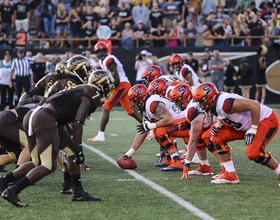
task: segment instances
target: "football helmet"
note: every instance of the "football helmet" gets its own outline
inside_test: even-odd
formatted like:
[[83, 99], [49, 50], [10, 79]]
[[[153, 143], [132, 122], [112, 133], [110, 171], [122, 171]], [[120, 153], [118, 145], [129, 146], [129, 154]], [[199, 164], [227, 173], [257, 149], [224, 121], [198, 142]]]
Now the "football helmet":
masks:
[[175, 54], [171, 56], [170, 61], [170, 65], [172, 66], [173, 70], [179, 72], [182, 67], [183, 67], [185, 63], [184, 64], [184, 60], [183, 56], [182, 56], [179, 54]]
[[97, 42], [99, 43], [95, 44], [94, 49], [94, 54], [96, 54], [96, 57], [101, 60], [102, 60], [107, 56], [108, 52], [108, 48], [106, 44], [102, 42]]
[[166, 92], [168, 87], [168, 84], [164, 81], [166, 80], [161, 79], [158, 79], [154, 80], [150, 83], [148, 87], [148, 92], [149, 90], [150, 95], [154, 95], [155, 94], [159, 95], [163, 97], [165, 97]]
[[151, 65], [147, 67], [143, 70], [142, 74], [142, 78], [146, 80], [145, 81], [146, 85], [150, 85], [148, 84], [150, 83], [154, 80], [160, 77], [161, 75], [162, 77], [162, 72], [159, 66], [153, 65]]
[[64, 71], [67, 67], [67, 62], [66, 61], [62, 61], [58, 63], [57, 63], [55, 67], [55, 72], [53, 73], [58, 74], [64, 73]]
[[110, 96], [115, 88], [114, 83], [114, 81], [110, 74], [105, 71], [101, 70], [96, 70], [91, 73], [90, 74], [89, 78], [88, 83], [91, 84], [95, 85], [101, 89], [102, 95], [106, 98]]
[[87, 58], [81, 55], [76, 55], [69, 59], [67, 63], [67, 67], [65, 71], [66, 72], [76, 76], [77, 77], [84, 83], [86, 83], [90, 72], [93, 70], [92, 66]]
[[175, 102], [178, 107], [179, 107], [181, 111], [185, 110], [188, 104], [192, 98], [192, 94], [191, 90], [189, 86], [185, 84], [182, 84], [175, 86], [168, 95], [168, 98], [172, 99], [170, 100], [174, 102]]
[[140, 111], [141, 113], [143, 109], [147, 98], [149, 94], [147, 87], [141, 84], [137, 84], [130, 88], [128, 92], [128, 98], [129, 102], [133, 102], [132, 109], [133, 107], [135, 111]]
[[218, 95], [218, 91], [215, 85], [211, 83], [203, 83], [201, 84], [195, 88], [192, 95], [194, 100], [195, 101], [199, 102], [200, 106], [203, 110], [206, 110], [210, 108], [216, 99]]

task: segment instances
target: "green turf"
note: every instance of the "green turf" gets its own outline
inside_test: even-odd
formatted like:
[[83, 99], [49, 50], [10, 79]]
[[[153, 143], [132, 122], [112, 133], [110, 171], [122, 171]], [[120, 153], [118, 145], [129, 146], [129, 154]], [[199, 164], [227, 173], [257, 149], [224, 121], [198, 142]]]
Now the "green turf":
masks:
[[[102, 198], [102, 202], [71, 202], [71, 195], [64, 195], [60, 194], [61, 183], [63, 179], [63, 174], [59, 166], [56, 172], [46, 177], [42, 180], [22, 191], [19, 196], [23, 202], [29, 203], [29, 207], [23, 208], [17, 208], [1, 199], [0, 203], [1, 209], [1, 219], [107, 219], [142, 219], [199, 219], [199, 218], [166, 196], [153, 189], [130, 175], [126, 172], [105, 160], [85, 147], [86, 161], [93, 171], [82, 172], [82, 182], [85, 190], [91, 194]], [[157, 160], [156, 155], [159, 151], [159, 147], [155, 140], [145, 141], [133, 157], [138, 166], [136, 172], [183, 199], [214, 218], [223, 220], [234, 219], [279, 219], [279, 191], [277, 174], [265, 167], [248, 160], [245, 154], [245, 146], [244, 141], [236, 141], [230, 143], [233, 149], [232, 154], [234, 164], [240, 180], [238, 185], [212, 185], [210, 176], [191, 176], [189, 180], [180, 180], [181, 172], [164, 173], [154, 166]], [[88, 121], [84, 129], [83, 142], [116, 159], [128, 150], [135, 137], [137, 122], [122, 111], [112, 111], [110, 120], [106, 129], [106, 142], [88, 142], [87, 138], [92, 137], [92, 131], [98, 132], [101, 112], [98, 111], [91, 116], [93, 120]], [[280, 161], [280, 134], [278, 133], [267, 148], [276, 159]], [[220, 172], [220, 167], [212, 155], [208, 153], [210, 162], [215, 173]], [[184, 149], [183, 142], [178, 139], [178, 149]], [[14, 168], [14, 164], [5, 167], [10, 171]], [[280, 115], [280, 110], [276, 109], [277, 114]], [[192, 164], [191, 169], [198, 167]]]

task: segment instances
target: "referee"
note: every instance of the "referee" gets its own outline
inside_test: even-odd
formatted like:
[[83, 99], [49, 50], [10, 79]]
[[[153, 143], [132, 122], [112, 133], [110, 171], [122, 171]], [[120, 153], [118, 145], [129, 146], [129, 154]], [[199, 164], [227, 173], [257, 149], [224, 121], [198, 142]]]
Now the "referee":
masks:
[[23, 49], [19, 49], [17, 52], [17, 54], [18, 58], [15, 58], [13, 61], [10, 73], [9, 83], [9, 87], [12, 88], [13, 86], [12, 80], [13, 78], [14, 73], [15, 75], [15, 86], [16, 94], [18, 99], [18, 101], [21, 96], [22, 92], [22, 88], [24, 87], [25, 91], [29, 91], [31, 88], [31, 66], [29, 58], [25, 57], [24, 55], [24, 51]]

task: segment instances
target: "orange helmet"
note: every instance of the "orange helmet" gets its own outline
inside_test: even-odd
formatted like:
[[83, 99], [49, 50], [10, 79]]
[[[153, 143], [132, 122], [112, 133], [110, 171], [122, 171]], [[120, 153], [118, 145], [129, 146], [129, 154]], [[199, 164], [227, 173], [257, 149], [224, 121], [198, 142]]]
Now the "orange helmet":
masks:
[[198, 102], [204, 104], [204, 107], [199, 106], [204, 110], [206, 110], [210, 108], [215, 100], [216, 100], [218, 93], [218, 91], [215, 85], [211, 83], [203, 83], [196, 87], [193, 93], [193, 99]]
[[148, 85], [154, 80], [160, 77], [161, 75], [162, 77], [162, 72], [159, 66], [153, 65], [151, 65], [147, 67], [143, 70], [142, 74], [142, 78], [145, 79], [145, 83]]
[[153, 80], [149, 85], [148, 90], [151, 95], [152, 95], [156, 94], [161, 96], [164, 97], [166, 93], [168, 86], [168, 84], [164, 81], [166, 80], [160, 79], [155, 79], [157, 80]]
[[[108, 52], [108, 48], [106, 44], [102, 42], [97, 42], [99, 43], [95, 44], [94, 49], [94, 55], [95, 53], [97, 58], [102, 60], [103, 59], [104, 59]], [[102, 51], [102, 53], [98, 53], [100, 52]]]
[[147, 98], [149, 94], [147, 87], [141, 84], [137, 84], [130, 88], [128, 92], [128, 98], [129, 102], [133, 102], [133, 106], [132, 106], [137, 112], [138, 110], [142, 111], [145, 104]]
[[[180, 69], [184, 66], [185, 62], [184, 64], [184, 60], [183, 56], [182, 56], [179, 54], [175, 54], [171, 56], [170, 60], [170, 64], [172, 67], [174, 71], [180, 71]], [[179, 64], [179, 66], [176, 65]]]
[[168, 98], [172, 99], [170, 100], [172, 101], [176, 103], [176, 104], [182, 111], [185, 110], [188, 104], [192, 98], [192, 94], [191, 90], [189, 86], [185, 84], [180, 84], [176, 86], [175, 86], [168, 95]]

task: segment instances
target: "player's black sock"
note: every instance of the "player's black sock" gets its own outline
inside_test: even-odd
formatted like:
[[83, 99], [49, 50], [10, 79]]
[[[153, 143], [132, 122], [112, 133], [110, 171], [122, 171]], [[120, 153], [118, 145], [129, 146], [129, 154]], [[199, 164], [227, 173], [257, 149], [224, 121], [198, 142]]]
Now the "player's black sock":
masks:
[[20, 192], [21, 191], [27, 187], [31, 185], [31, 184], [28, 178], [26, 176], [24, 177], [16, 184], [10, 189], [13, 189], [18, 195]]
[[12, 172], [8, 174], [4, 176], [3, 175], [3, 180], [8, 184], [9, 183], [16, 180], [15, 176], [14, 178], [13, 172]]
[[79, 191], [83, 191], [83, 188], [81, 184], [81, 179], [80, 174], [73, 174], [75, 175], [71, 175], [71, 178], [74, 189], [74, 192], [77, 191], [75, 192]]
[[66, 172], [64, 172], [64, 181], [67, 182], [71, 182], [71, 177], [70, 173]]

